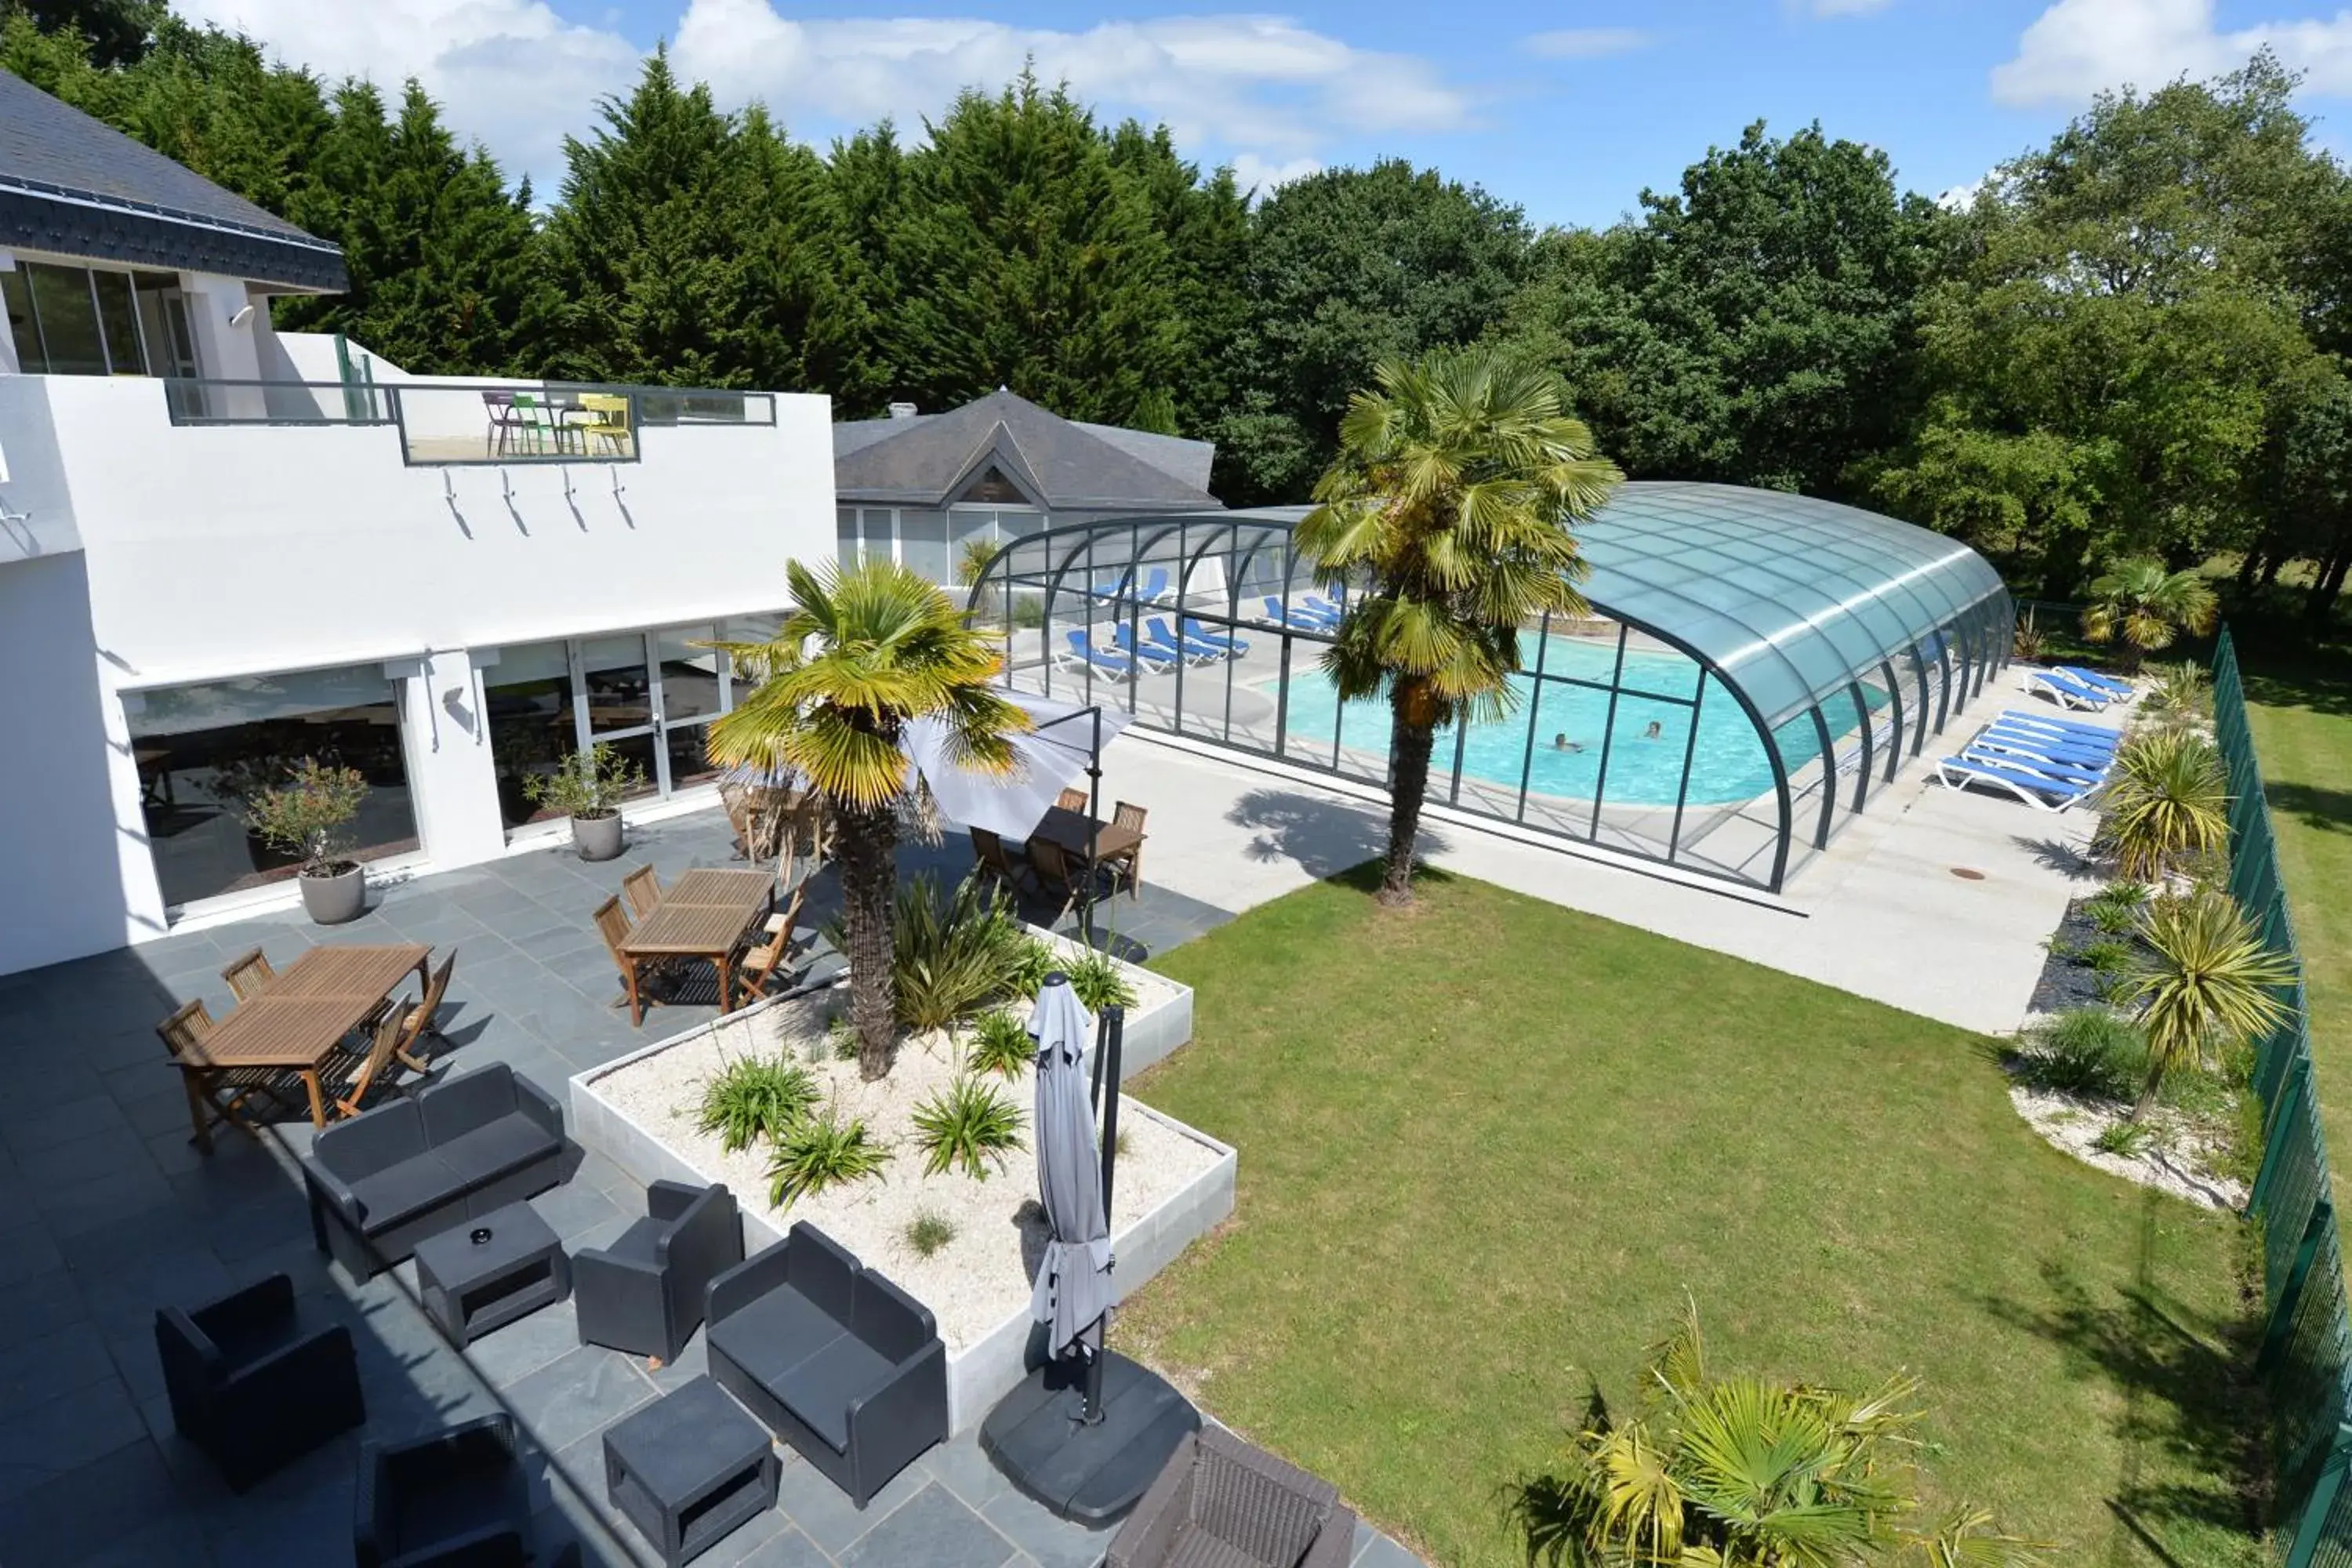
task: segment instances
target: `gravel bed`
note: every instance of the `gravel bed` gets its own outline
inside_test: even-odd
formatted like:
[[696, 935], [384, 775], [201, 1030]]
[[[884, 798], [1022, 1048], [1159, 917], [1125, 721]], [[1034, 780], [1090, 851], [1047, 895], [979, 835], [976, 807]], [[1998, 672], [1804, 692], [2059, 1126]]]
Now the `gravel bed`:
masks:
[[[957, 1171], [926, 1175], [909, 1118], [916, 1106], [958, 1076], [960, 1043], [943, 1032], [904, 1040], [890, 1075], [873, 1084], [860, 1079], [855, 1060], [834, 1060], [824, 1033], [836, 1002], [821, 993], [735, 1016], [594, 1078], [593, 1092], [675, 1152], [706, 1181], [724, 1182], [746, 1208], [761, 1213], [781, 1231], [806, 1218], [930, 1307], [950, 1352], [965, 1349], [1026, 1306], [1045, 1231], [1035, 1202], [1035, 1163], [1026, 1138], [1035, 1075], [1025, 1066], [1014, 1079], [990, 1078], [1022, 1112], [1024, 1142], [999, 1173], [979, 1180]], [[862, 1116], [892, 1154], [880, 1177], [824, 1191], [781, 1209], [770, 1206], [765, 1144], [730, 1154], [695, 1125], [703, 1088], [732, 1058], [781, 1052], [804, 1062], [843, 1116]], [[1114, 1235], [1176, 1194], [1217, 1162], [1218, 1152], [1122, 1096], [1112, 1227]], [[921, 1213], [940, 1215], [954, 1226], [954, 1238], [926, 1258], [905, 1240], [909, 1223]], [[1151, 1005], [1156, 977], [1132, 971], [1142, 1005]]]

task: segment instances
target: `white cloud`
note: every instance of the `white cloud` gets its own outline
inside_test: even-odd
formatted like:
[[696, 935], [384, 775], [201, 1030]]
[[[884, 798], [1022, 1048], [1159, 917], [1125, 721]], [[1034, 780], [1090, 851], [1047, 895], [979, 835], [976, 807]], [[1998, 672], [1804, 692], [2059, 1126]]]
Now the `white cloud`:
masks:
[[2014, 105], [2081, 103], [2101, 89], [2131, 86], [2150, 89], [2179, 77], [2206, 78], [2235, 68], [2263, 46], [2273, 48], [2285, 66], [2307, 73], [2306, 89], [2333, 96], [2352, 93], [2352, 9], [2322, 17], [2268, 21], [2224, 32], [2218, 25], [2214, 0], [2058, 0], [2022, 33], [2015, 58], [1993, 69], [1991, 84], [1995, 99]]
[[1321, 171], [1324, 165], [1314, 157], [1303, 157], [1274, 164], [1251, 153], [1243, 153], [1232, 160], [1236, 184], [1244, 193], [1255, 192], [1257, 198], [1262, 199], [1282, 185]]
[[[1032, 58], [1042, 82], [1064, 80], [1104, 115], [1167, 122], [1190, 156], [1234, 163], [1247, 182], [1276, 183], [1310, 171], [1349, 138], [1459, 130], [1473, 122], [1471, 98], [1419, 57], [1362, 48], [1281, 16], [1249, 14], [1178, 16], [1063, 30], [970, 17], [818, 18], [783, 15], [771, 0], [687, 0], [669, 37], [680, 75], [707, 81], [728, 108], [760, 99], [792, 129], [817, 137], [889, 115], [916, 135], [923, 116], [937, 118], [964, 86], [998, 89]], [[511, 173], [530, 172], [546, 199], [562, 174], [561, 140], [593, 129], [596, 97], [628, 89], [644, 53], [614, 28], [567, 22], [539, 0], [179, 0], [183, 15], [248, 32], [287, 62], [307, 65], [331, 80], [363, 75], [390, 91], [412, 75], [440, 100], [455, 131], [485, 142]]]
[[1553, 30], [1536, 34], [1526, 38], [1525, 45], [1532, 53], [1545, 58], [1561, 59], [1581, 59], [1605, 58], [1645, 48], [1653, 40], [1651, 35], [1641, 29], [1627, 27], [1587, 27]]

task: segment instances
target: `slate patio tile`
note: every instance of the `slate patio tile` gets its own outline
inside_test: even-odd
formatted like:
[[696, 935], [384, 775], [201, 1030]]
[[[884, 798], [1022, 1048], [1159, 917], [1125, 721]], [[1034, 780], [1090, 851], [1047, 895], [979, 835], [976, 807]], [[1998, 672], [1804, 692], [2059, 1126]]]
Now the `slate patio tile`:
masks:
[[936, 1481], [917, 1493], [838, 1555], [841, 1568], [1000, 1568], [1016, 1554], [1013, 1543]]
[[655, 1397], [655, 1386], [621, 1355], [601, 1347], [580, 1346], [517, 1381], [504, 1391], [505, 1400], [540, 1445], [558, 1451]]

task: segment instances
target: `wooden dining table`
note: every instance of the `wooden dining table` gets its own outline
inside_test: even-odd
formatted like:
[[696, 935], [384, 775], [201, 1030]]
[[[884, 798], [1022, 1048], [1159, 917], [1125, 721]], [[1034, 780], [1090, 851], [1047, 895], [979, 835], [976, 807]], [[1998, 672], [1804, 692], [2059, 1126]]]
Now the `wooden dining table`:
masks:
[[775, 880], [771, 871], [731, 868], [696, 868], [684, 872], [618, 945], [627, 963], [627, 987], [634, 1025], [643, 1026], [639, 970], [640, 961], [665, 958], [704, 958], [712, 963], [718, 973], [720, 1012], [730, 1010], [735, 951], [745, 932], [774, 910]]
[[[1143, 831], [1111, 821], [1097, 821], [1084, 814], [1057, 805], [1048, 809], [1044, 818], [1031, 831], [1029, 838], [1045, 838], [1080, 861], [1091, 864], [1126, 860], [1131, 862], [1139, 851], [1147, 837]], [[1139, 879], [1130, 878], [1130, 895], [1139, 897]]]
[[298, 1073], [306, 1087], [313, 1126], [325, 1126], [326, 1111], [320, 1072], [346, 1037], [375, 1012], [412, 971], [425, 983], [430, 946], [415, 943], [389, 945], [330, 945], [314, 947], [266, 983], [257, 995], [240, 1003], [201, 1040], [178, 1054], [199, 1149], [210, 1152], [211, 1145], [202, 1079], [206, 1071], [257, 1068], [282, 1068]]

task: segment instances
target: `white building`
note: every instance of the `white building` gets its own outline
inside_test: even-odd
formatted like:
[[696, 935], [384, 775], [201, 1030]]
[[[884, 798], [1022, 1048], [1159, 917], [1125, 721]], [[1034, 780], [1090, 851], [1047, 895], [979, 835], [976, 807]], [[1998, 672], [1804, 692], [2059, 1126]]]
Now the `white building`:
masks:
[[308, 754], [362, 768], [372, 786], [356, 834], [378, 874], [478, 862], [561, 826], [530, 823], [519, 781], [589, 741], [609, 741], [645, 768], [651, 804], [708, 791], [701, 728], [736, 697], [722, 660], [695, 642], [773, 625], [787, 558], [829, 556], [836, 531], [829, 404], [823, 396], [416, 380], [341, 340], [272, 331], [270, 297], [343, 287], [337, 251], [2, 72], [0, 76], [0, 973], [110, 949], [222, 910], [289, 899], [289, 868], [247, 836], [240, 790]]

